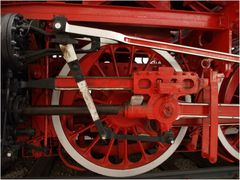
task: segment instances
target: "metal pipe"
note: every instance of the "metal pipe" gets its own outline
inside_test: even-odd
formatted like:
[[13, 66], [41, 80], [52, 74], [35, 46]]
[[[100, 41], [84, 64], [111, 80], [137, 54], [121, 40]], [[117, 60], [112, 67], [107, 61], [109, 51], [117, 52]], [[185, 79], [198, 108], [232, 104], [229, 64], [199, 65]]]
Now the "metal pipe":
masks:
[[[74, 114], [72, 115], [81, 114], [89, 114], [88, 108], [85, 106], [31, 106], [27, 107], [24, 107], [20, 112], [21, 114], [28, 115], [59, 115]], [[96, 105], [97, 110], [101, 115], [118, 114], [123, 108], [122, 106], [114, 105], [109, 106], [107, 105]]]

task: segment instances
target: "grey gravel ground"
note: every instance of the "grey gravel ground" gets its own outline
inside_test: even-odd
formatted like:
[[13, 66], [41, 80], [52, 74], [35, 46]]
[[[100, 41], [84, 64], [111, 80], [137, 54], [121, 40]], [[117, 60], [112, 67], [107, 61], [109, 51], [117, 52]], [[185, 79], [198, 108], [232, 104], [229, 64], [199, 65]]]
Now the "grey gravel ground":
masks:
[[60, 159], [56, 159], [56, 161], [51, 171], [50, 176], [54, 177], [58, 177], [62, 176], [64, 177], [75, 176], [79, 176], [83, 173], [66, 167], [62, 162]]
[[196, 169], [198, 168], [194, 162], [188, 159], [181, 158], [177, 158], [179, 159], [176, 159], [174, 163], [177, 168], [181, 170], [189, 170]]
[[5, 172], [1, 171], [3, 172], [0, 172], [5, 174], [0, 174], [2, 175], [1, 178], [22, 178], [26, 176], [29, 171], [36, 160], [33, 158], [21, 158], [16, 161], [12, 162], [7, 162], [7, 161], [3, 163], [3, 160], [1, 166], [9, 166], [9, 167]]
[[[155, 173], [166, 170], [176, 170], [174, 169], [183, 170], [190, 170], [197, 169], [198, 167], [193, 161], [177, 154], [173, 155], [175, 156], [172, 156], [160, 166], [150, 171], [151, 173]], [[10, 168], [3, 174], [2, 174], [1, 178], [22, 178], [26, 177], [36, 161], [36, 159], [32, 158], [22, 158], [17, 161], [11, 164]], [[55, 177], [67, 178], [73, 176], [78, 176], [78, 177], [83, 175], [88, 176], [92, 177], [95, 174], [89, 171], [83, 172], [76, 171], [72, 169], [66, 167], [63, 163], [59, 158], [56, 158], [56, 159], [52, 168], [50, 174], [48, 178]], [[4, 166], [3, 162], [1, 166]], [[219, 164], [218, 162], [216, 165]]]

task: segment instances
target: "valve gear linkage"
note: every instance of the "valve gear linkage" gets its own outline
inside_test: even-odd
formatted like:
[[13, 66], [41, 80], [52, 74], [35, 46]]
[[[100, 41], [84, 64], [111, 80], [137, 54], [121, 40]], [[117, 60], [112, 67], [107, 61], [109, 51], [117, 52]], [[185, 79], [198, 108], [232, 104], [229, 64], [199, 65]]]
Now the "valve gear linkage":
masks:
[[155, 142], [159, 141], [169, 143], [174, 143], [173, 137], [173, 133], [171, 130], [166, 132], [161, 136], [149, 136], [143, 135], [139, 136], [118, 134], [113, 133], [111, 129], [104, 126], [98, 114], [97, 110], [90, 93], [89, 94], [89, 89], [83, 74], [80, 68], [80, 66], [76, 53], [72, 44], [65, 44], [67, 45], [60, 44], [60, 48], [63, 54], [63, 57], [66, 61], [71, 71], [79, 89], [81, 93], [89, 111], [93, 121], [95, 124], [100, 135], [101, 139], [108, 139], [112, 138], [117, 139], [125, 139], [133, 141], [144, 141]]

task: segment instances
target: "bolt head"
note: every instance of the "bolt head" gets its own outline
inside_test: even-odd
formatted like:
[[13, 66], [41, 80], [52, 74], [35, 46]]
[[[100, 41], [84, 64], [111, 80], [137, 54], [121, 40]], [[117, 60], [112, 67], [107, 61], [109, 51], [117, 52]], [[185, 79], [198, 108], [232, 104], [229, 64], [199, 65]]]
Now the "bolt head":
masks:
[[164, 106], [160, 108], [164, 108], [162, 110], [164, 117], [168, 118], [172, 116], [174, 110], [171, 104], [164, 104]]
[[13, 156], [12, 155], [12, 153], [11, 152], [7, 152], [6, 156], [9, 157]]
[[102, 140], [106, 140], [106, 138], [107, 140], [106, 135], [102, 135], [101, 138]]
[[60, 25], [62, 24], [58, 22], [54, 24], [54, 26], [56, 29], [60, 29], [62, 25]]
[[170, 142], [171, 144], [175, 144], [173, 143], [176, 141], [172, 140]]

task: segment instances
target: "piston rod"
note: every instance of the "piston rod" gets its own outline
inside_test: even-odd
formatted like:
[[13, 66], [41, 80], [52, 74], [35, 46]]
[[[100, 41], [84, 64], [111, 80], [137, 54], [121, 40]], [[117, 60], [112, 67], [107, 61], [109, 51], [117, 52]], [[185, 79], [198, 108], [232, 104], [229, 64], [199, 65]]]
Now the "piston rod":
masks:
[[[56, 106], [31, 106], [25, 107], [21, 110], [18, 111], [19, 114], [28, 116], [43, 115], [89, 115], [88, 107], [84, 106], [60, 106], [54, 105]], [[207, 111], [205, 115], [195, 115], [200, 113], [198, 112], [194, 115], [187, 115], [189, 114], [180, 115], [179, 119], [173, 122], [173, 126], [177, 126], [202, 125], [202, 119], [208, 117], [207, 113]], [[115, 115], [127, 109], [126, 105], [125, 107], [120, 105], [96, 105], [96, 108], [100, 116], [101, 115]], [[219, 124], [224, 125], [224, 124], [235, 125], [239, 124], [239, 116], [218, 116], [218, 118]], [[198, 103], [179, 103], [183, 106], [188, 106], [191, 104], [194, 106], [200, 106], [207, 107], [208, 104]], [[219, 104], [219, 107], [224, 106], [223, 104]], [[235, 105], [235, 109], [237, 108]]]
[[[83, 106], [63, 106], [54, 105], [50, 106], [23, 106], [17, 113], [24, 115], [64, 115], [71, 114], [75, 115], [80, 114], [89, 114], [89, 112], [87, 106], [81, 105]], [[179, 116], [178, 119], [183, 118], [207, 118], [208, 116], [208, 108], [209, 104], [205, 103], [179, 103], [181, 111]], [[221, 119], [239, 119], [239, 108], [240, 108], [238, 104], [218, 104], [219, 111], [219, 115], [218, 118]], [[110, 105], [96, 105], [96, 108], [100, 115], [114, 115], [119, 113], [130, 108], [130, 109], [134, 108], [135, 109], [134, 113], [137, 118], [139, 115], [136, 110], [134, 106]], [[193, 106], [195, 109], [194, 113], [192, 110]]]
[[[26, 107], [21, 110], [20, 111], [21, 114], [26, 115], [65, 115], [70, 114], [74, 115], [81, 114], [89, 114], [89, 112], [87, 106], [28, 106], [30, 107]], [[100, 115], [118, 114], [120, 112], [123, 107], [122, 106], [112, 105], [113, 106], [105, 105], [97, 105], [96, 108]]]

